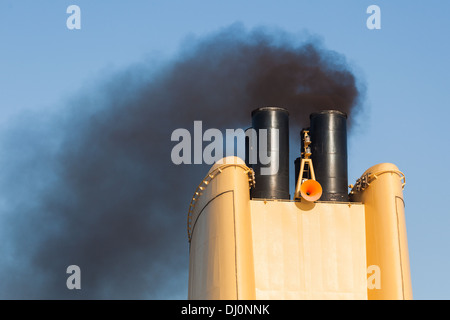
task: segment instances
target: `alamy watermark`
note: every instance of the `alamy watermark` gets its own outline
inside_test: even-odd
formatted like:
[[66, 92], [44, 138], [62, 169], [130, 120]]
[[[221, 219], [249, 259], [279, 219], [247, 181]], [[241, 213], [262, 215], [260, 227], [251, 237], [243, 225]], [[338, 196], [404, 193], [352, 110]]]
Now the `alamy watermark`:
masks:
[[[81, 30], [81, 10], [78, 5], [72, 4], [67, 7], [66, 12], [69, 15], [66, 20], [66, 25], [67, 29], [72, 30]], [[366, 13], [371, 15], [366, 19], [366, 27], [370, 30], [377, 30], [381, 29], [381, 8], [377, 5], [371, 5], [366, 9]]]
[[[225, 129], [225, 136], [221, 130], [214, 128], [207, 129], [203, 133], [203, 126], [202, 121], [194, 121], [193, 126], [193, 136], [189, 130], [183, 128], [179, 128], [174, 130], [171, 135], [171, 141], [179, 142], [172, 148], [171, 155], [171, 159], [173, 163], [177, 165], [184, 164], [206, 164], [211, 165], [215, 163], [223, 163], [225, 157], [236, 156], [242, 159], [246, 159], [246, 152], [245, 147], [247, 138], [248, 140], [247, 160], [249, 164], [262, 164], [260, 175], [273, 175], [277, 173], [279, 169], [279, 130], [275, 128], [258, 130], [251, 128], [244, 131], [243, 129]], [[209, 142], [205, 147], [204, 142]]]
[[67, 267], [66, 272], [68, 274], [72, 274], [67, 278], [66, 283], [66, 285], [69, 290], [77, 289], [80, 290], [81, 288], [81, 270], [79, 266], [77, 265], [71, 265]]
[[80, 30], [81, 28], [81, 10], [79, 6], [77, 5], [71, 5], [67, 7], [66, 13], [71, 15], [67, 18], [66, 23], [66, 27], [70, 30]]
[[369, 30], [377, 30], [381, 29], [381, 10], [379, 6], [375, 5], [371, 5], [367, 8], [366, 13], [371, 15], [366, 19], [366, 25]]

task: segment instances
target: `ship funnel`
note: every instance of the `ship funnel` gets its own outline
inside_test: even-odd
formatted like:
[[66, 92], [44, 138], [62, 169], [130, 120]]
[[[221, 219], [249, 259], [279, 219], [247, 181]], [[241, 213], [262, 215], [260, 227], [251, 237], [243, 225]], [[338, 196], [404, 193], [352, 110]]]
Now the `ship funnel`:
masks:
[[[289, 114], [286, 109], [279, 107], [262, 107], [252, 111], [252, 127], [246, 130], [247, 135], [251, 136], [250, 131], [256, 139], [251, 142], [246, 141], [246, 164], [253, 169], [255, 173], [255, 187], [251, 189], [251, 198], [279, 199], [290, 199], [289, 184]], [[265, 163], [264, 158], [270, 159], [270, 163]]]
[[311, 114], [309, 132], [311, 140], [311, 158], [315, 168], [316, 179], [321, 185], [324, 190], [320, 201], [341, 201], [348, 202], [347, 145], [347, 114], [336, 110], [325, 110]]

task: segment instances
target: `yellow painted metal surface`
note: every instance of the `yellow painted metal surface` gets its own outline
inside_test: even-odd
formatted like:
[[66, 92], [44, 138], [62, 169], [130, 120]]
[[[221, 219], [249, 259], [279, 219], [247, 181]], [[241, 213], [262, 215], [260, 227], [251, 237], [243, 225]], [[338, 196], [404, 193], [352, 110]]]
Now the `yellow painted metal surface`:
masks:
[[412, 299], [412, 289], [410, 273], [409, 254], [407, 240], [403, 194], [404, 176], [394, 164], [384, 163], [369, 168], [363, 175], [367, 184], [362, 186], [362, 190], [354, 192], [354, 199], [363, 202], [365, 206], [367, 249], [367, 265], [379, 267], [380, 277], [379, 287], [368, 291], [368, 299]]
[[188, 231], [190, 242], [189, 288], [188, 299], [411, 299], [412, 295], [403, 196], [404, 177], [393, 164], [383, 164], [372, 167], [363, 175], [364, 184], [352, 190], [353, 203], [265, 200], [250, 200], [249, 188], [252, 184], [252, 172], [241, 160], [234, 164], [221, 164], [213, 166], [197, 190], [190, 207], [188, 221]]
[[256, 295], [257, 299], [367, 299], [367, 281], [365, 248], [364, 215], [364, 206], [360, 204], [353, 204], [305, 203], [289, 201], [271, 201], [251, 200], [253, 245], [254, 251]]
[[253, 266], [252, 235], [250, 211], [249, 180], [250, 169], [242, 163], [237, 164], [227, 164], [213, 167], [208, 174], [204, 181], [208, 181], [195, 202], [195, 206], [191, 212], [190, 232], [191, 236], [190, 249], [189, 282], [188, 299], [255, 299], [254, 271]]

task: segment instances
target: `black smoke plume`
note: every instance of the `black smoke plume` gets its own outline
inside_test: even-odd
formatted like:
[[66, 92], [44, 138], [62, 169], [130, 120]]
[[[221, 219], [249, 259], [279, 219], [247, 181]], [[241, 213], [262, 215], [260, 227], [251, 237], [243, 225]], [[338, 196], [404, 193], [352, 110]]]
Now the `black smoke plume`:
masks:
[[[79, 95], [57, 116], [28, 115], [19, 118], [19, 126], [3, 135], [2, 144], [3, 154], [1, 174], [1, 196], [0, 299], [187, 299], [188, 245], [186, 227], [187, 209], [193, 193], [209, 167], [204, 165], [174, 165], [171, 160], [171, 150], [176, 143], [170, 140], [172, 131], [181, 127], [192, 131], [194, 120], [203, 120], [203, 128], [246, 128], [250, 123], [250, 113], [254, 108], [270, 105], [286, 107], [291, 114], [291, 123], [297, 123], [299, 127], [307, 123], [309, 114], [314, 111], [332, 108], [347, 112], [350, 118], [362, 103], [358, 82], [342, 55], [326, 49], [312, 37], [301, 41], [282, 32], [263, 29], [247, 31], [240, 25], [234, 25], [205, 38], [193, 40], [171, 61], [155, 67], [144, 64], [117, 74], [92, 92]], [[81, 268], [81, 290], [68, 290], [66, 286], [66, 267], [74, 264]]]

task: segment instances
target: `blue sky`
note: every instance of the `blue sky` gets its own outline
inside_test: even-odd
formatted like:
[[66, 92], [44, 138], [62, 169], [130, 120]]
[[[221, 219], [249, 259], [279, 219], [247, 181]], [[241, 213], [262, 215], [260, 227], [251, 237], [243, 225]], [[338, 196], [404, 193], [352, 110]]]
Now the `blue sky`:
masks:
[[[449, 144], [450, 91], [447, 87], [450, 82], [449, 2], [433, 0], [429, 1], [317, 1], [199, 1], [122, 1], [49, 1], [1, 0], [0, 8], [0, 133], [4, 138], [22, 115], [46, 115], [61, 112], [70, 106], [69, 100], [108, 80], [114, 73], [144, 64], [160, 63], [171, 58], [189, 42], [238, 22], [248, 29], [260, 26], [278, 28], [295, 35], [311, 34], [319, 38], [326, 48], [343, 54], [357, 76], [366, 85], [365, 107], [349, 137], [349, 183], [353, 183], [366, 169], [378, 163], [389, 162], [396, 164], [406, 175], [406, 187], [404, 191], [413, 292], [414, 299], [450, 299], [448, 291], [450, 263], [449, 246], [450, 209], [447, 202], [450, 157]], [[66, 7], [76, 3], [81, 9], [81, 30], [68, 30], [66, 26]], [[369, 30], [366, 26], [367, 6], [377, 4], [381, 9], [381, 30]], [[1, 144], [0, 155], [9, 152], [7, 144]], [[9, 201], [3, 197], [0, 208], [5, 208]], [[6, 216], [0, 213], [0, 222]]]

